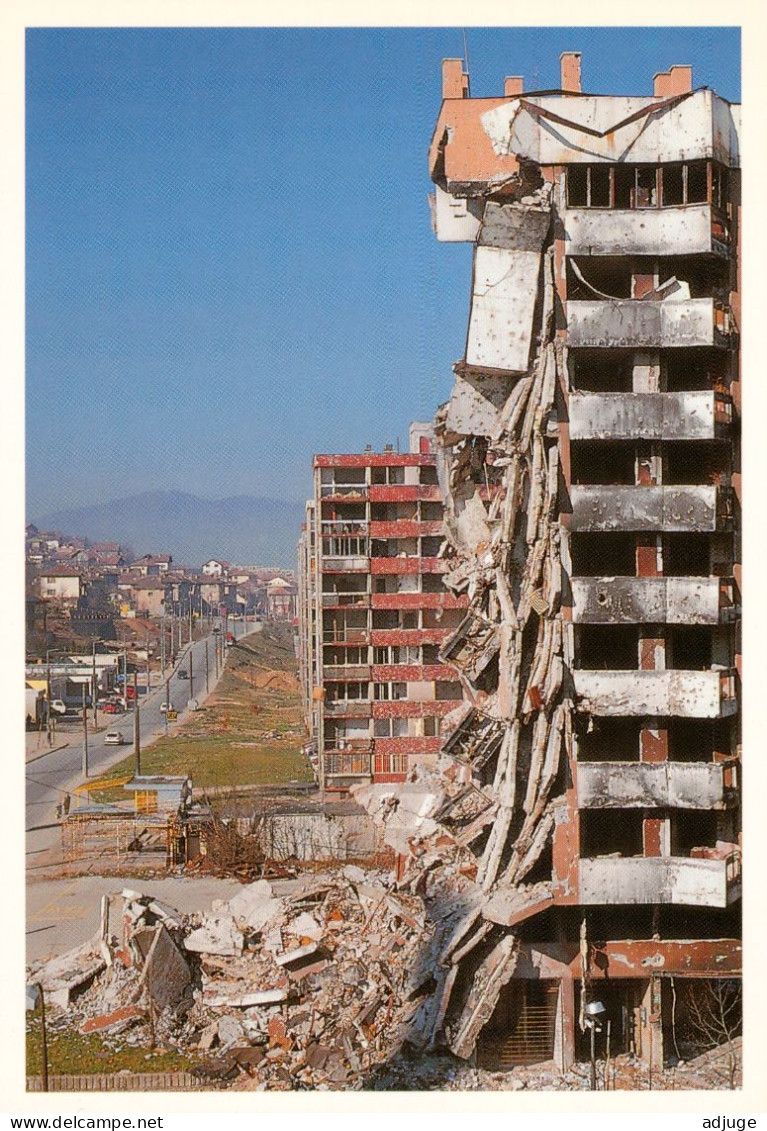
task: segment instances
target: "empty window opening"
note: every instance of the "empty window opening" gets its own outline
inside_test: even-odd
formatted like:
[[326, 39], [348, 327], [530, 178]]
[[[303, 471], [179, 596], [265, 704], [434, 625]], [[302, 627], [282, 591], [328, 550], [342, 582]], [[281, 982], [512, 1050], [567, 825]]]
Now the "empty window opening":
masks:
[[632, 577], [636, 575], [636, 539], [634, 534], [609, 532], [603, 533], [576, 532], [571, 537], [572, 576], [625, 576]]
[[640, 753], [640, 741], [641, 719], [593, 717], [590, 727], [584, 723], [583, 730], [578, 736], [578, 760], [584, 762], [609, 761], [638, 761]]
[[679, 164], [662, 166], [662, 206], [677, 206], [684, 204], [684, 183], [683, 166]]
[[372, 630], [396, 630], [399, 626], [399, 619], [397, 610], [373, 610], [372, 617]]
[[663, 559], [664, 573], [669, 576], [682, 577], [710, 577], [710, 535], [698, 533], [675, 533], [663, 535]]
[[436, 486], [438, 482], [436, 467], [432, 465], [421, 466], [420, 471], [420, 481], [421, 485]]
[[601, 298], [627, 299], [631, 297], [632, 261], [628, 259], [616, 257], [581, 259], [577, 263], [568, 258], [567, 271], [567, 299], [597, 301]]
[[674, 626], [667, 627], [666, 664], [669, 669], [680, 670], [701, 671], [710, 669], [712, 660], [712, 632], [710, 628], [692, 625]]
[[462, 684], [458, 681], [438, 681], [436, 684], [436, 694], [435, 698], [438, 700], [462, 700]]
[[421, 591], [424, 593], [438, 593], [443, 591], [444, 587], [441, 574], [429, 573], [421, 575]]
[[716, 486], [729, 485], [731, 466], [731, 448], [728, 444], [716, 442], [677, 441], [664, 444], [664, 468], [663, 473], [664, 483], [668, 485], [709, 485]]
[[706, 203], [708, 195], [707, 161], [699, 161], [686, 164], [687, 186], [686, 203], [690, 204], [697, 203]]
[[422, 501], [420, 504], [420, 516], [422, 521], [427, 522], [441, 521], [443, 516], [443, 508], [441, 503], [434, 502]]
[[421, 556], [427, 558], [434, 558], [438, 556], [442, 543], [442, 538], [438, 536], [430, 536], [421, 538]]
[[573, 442], [571, 446], [571, 469], [572, 483], [580, 485], [627, 485], [635, 483], [635, 455], [633, 445], [623, 442], [597, 441], [595, 442]]
[[638, 627], [633, 625], [582, 625], [577, 628], [576, 642], [578, 662], [577, 667], [586, 670], [636, 670], [638, 666]]
[[729, 389], [728, 360], [727, 354], [721, 352], [715, 354], [705, 349], [693, 350], [667, 350], [663, 358], [663, 367], [666, 388], [669, 392], [705, 390], [714, 388], [725, 393]]
[[633, 208], [635, 168], [631, 166], [619, 165], [614, 168], [614, 208], [622, 210]]
[[635, 172], [635, 187], [634, 206], [638, 208], [655, 207], [658, 201], [657, 194], [657, 168], [650, 166], [637, 166]]
[[715, 745], [715, 725], [712, 720], [675, 718], [668, 721], [668, 755], [670, 761], [687, 762], [712, 762]]
[[631, 358], [624, 353], [615, 353], [611, 351], [575, 351], [571, 351], [572, 366], [572, 388], [577, 391], [592, 392], [609, 392], [626, 393], [632, 391], [632, 367]]
[[643, 855], [643, 811], [636, 809], [615, 809], [595, 810], [587, 809], [580, 812], [581, 857], [591, 859], [601, 856], [612, 856], [631, 857]]
[[[610, 1027], [610, 1045], [611, 1055], [638, 1054], [642, 1047], [640, 1027], [642, 1006], [648, 983], [646, 979], [619, 978], [614, 980], [600, 978], [590, 989], [591, 998], [601, 1002], [605, 1011], [600, 1017], [601, 1029], [595, 1035], [595, 1051], [598, 1062], [605, 1057], [607, 1026], [608, 1020]], [[577, 1060], [589, 1062], [591, 1032], [587, 1027], [583, 1033], [577, 1024], [575, 1030]], [[580, 983], [576, 982], [575, 1016], [579, 1016], [582, 989]], [[626, 937], [622, 932], [608, 937]]]
[[567, 185], [568, 207], [573, 208], [588, 206], [588, 165], [571, 165], [567, 170]]
[[671, 812], [671, 855], [686, 857], [697, 855], [694, 849], [715, 849], [717, 841], [717, 812], [688, 809], [678, 809]]

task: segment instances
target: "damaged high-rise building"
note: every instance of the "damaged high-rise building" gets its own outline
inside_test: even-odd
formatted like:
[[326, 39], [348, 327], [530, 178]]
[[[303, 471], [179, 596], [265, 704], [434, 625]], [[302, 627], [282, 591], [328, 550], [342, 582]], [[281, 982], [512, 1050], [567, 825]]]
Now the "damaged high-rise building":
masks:
[[474, 244], [466, 355], [456, 364], [453, 394], [436, 416], [437, 468], [444, 502], [448, 591], [469, 598], [466, 614], [439, 654], [460, 673], [464, 702], [450, 717], [442, 764], [450, 795], [431, 816], [476, 862], [473, 908], [444, 955], [434, 1032], [457, 1054], [500, 1065], [554, 1059], [563, 1067], [586, 1055], [593, 1017], [609, 1019], [612, 1053], [634, 1052], [654, 1066], [702, 1045], [701, 1018], [709, 1016], [711, 1045], [735, 1036], [740, 969], [739, 694], [739, 246], [740, 234], [739, 109], [708, 89], [693, 89], [690, 66], [655, 75], [653, 94], [613, 97], [582, 93], [578, 53], [561, 58], [561, 90], [526, 94], [521, 78], [507, 78], [503, 97], [471, 99], [462, 60], [444, 60], [442, 104], [430, 151], [433, 228], [439, 240]]

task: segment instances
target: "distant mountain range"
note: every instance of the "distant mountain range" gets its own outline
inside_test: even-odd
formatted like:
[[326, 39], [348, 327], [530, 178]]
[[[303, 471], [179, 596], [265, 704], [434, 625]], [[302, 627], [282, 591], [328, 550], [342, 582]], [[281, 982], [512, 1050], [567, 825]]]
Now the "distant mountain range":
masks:
[[197, 567], [210, 558], [222, 558], [237, 564], [295, 568], [296, 546], [304, 516], [304, 504], [287, 501], [244, 496], [212, 500], [174, 491], [159, 491], [139, 494], [96, 505], [76, 507], [28, 518], [41, 530], [54, 530], [95, 541], [116, 541], [131, 547], [137, 555], [149, 552], [171, 554], [175, 563]]

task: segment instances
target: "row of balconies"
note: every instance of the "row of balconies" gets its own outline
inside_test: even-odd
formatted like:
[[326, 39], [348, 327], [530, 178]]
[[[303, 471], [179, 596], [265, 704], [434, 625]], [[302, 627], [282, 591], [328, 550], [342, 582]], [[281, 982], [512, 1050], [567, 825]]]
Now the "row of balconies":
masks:
[[725, 437], [732, 422], [732, 404], [729, 396], [710, 390], [658, 393], [597, 393], [571, 392], [569, 400], [569, 433], [571, 440], [635, 440], [640, 437], [644, 440], [706, 440]]

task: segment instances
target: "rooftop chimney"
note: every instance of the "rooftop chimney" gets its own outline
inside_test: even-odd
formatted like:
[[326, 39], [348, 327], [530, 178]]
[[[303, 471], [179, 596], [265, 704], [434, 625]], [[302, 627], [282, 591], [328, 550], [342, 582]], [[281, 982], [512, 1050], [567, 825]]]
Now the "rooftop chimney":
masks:
[[468, 75], [463, 70], [463, 59], [444, 59], [442, 63], [442, 91], [443, 99], [455, 99], [468, 97]]
[[523, 76], [506, 76], [504, 84], [504, 97], [515, 97], [521, 95], [523, 91]]
[[661, 72], [654, 75], [654, 96], [665, 98], [692, 92], [692, 65], [673, 65], [668, 72]]
[[560, 57], [560, 63], [561, 79], [560, 86], [560, 90], [581, 93], [581, 52], [563, 52]]

